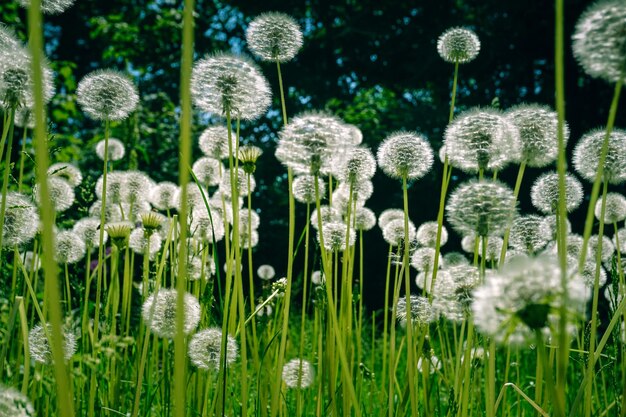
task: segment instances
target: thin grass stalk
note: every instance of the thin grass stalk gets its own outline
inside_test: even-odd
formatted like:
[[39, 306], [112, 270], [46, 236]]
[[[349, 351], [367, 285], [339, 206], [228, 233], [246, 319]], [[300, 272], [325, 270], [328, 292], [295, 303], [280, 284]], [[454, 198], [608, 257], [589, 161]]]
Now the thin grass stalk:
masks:
[[[526, 166], [526, 162], [524, 159], [520, 164], [514, 189], [514, 199], [512, 205], [514, 207], [517, 205], [519, 194], [520, 189]], [[503, 242], [498, 265], [501, 267], [504, 263], [507, 251], [507, 248], [510, 235], [511, 225], [506, 228], [503, 238]]]
[[188, 172], [191, 156], [191, 129], [192, 119], [191, 96], [191, 76], [193, 57], [193, 22], [194, 0], [185, 0], [183, 13], [182, 48], [180, 82], [181, 112], [179, 153], [180, 151], [179, 170], [179, 183], [181, 194], [179, 213], [180, 231], [180, 244], [178, 266], [178, 272], [176, 282], [177, 293], [174, 379], [175, 417], [185, 417], [186, 389], [186, 346], [184, 332], [184, 298], [187, 282], [187, 248], [186, 244], [187, 234], [187, 187], [189, 176]]
[[[6, 210], [6, 198], [8, 191], [9, 177], [11, 169], [11, 164], [12, 148], [14, 132], [15, 105], [12, 105], [9, 110], [9, 115], [10, 119], [8, 133], [7, 149], [6, 153], [5, 164], [3, 172], [2, 193], [2, 199], [0, 205], [0, 230], [4, 230], [4, 225]], [[0, 233], [0, 250], [3, 246], [3, 233]]]
[[13, 118], [11, 116], [11, 112], [3, 111], [3, 124], [2, 135], [0, 139], [0, 162], [4, 156], [4, 150], [5, 144], [7, 139], [10, 126], [13, 122]]
[[381, 392], [385, 390], [386, 383], [385, 382], [387, 374], [386, 370], [388, 345], [388, 333], [389, 297], [391, 270], [391, 259], [393, 252], [393, 248], [390, 243], [387, 259], [388, 260], [387, 265], [385, 283], [385, 293], [383, 315], [383, 346], [382, 365]]
[[18, 181], [18, 192], [21, 192], [22, 190], [24, 174], [24, 168], [26, 156], [26, 142], [28, 129], [25, 123], [23, 130], [22, 140], [22, 144], [20, 154], [19, 170]]
[[42, 240], [43, 252], [47, 255], [42, 258], [45, 277], [45, 292], [49, 305], [49, 321], [52, 327], [52, 337], [49, 341], [53, 355], [55, 380], [57, 388], [57, 411], [61, 417], [74, 417], [74, 409], [71, 379], [65, 364], [63, 348], [62, 317], [60, 303], [59, 284], [57, 274], [57, 266], [52, 256], [54, 252], [53, 220], [54, 216], [54, 209], [50, 200], [47, 178], [47, 172], [49, 164], [46, 137], [45, 106], [43, 96], [43, 76], [41, 67], [43, 50], [42, 21], [41, 17], [40, 0], [32, 0], [28, 12], [29, 42], [32, 58], [32, 64], [35, 130], [35, 147], [36, 175], [39, 186], [40, 206], [40, 213], [42, 224]]
[[[249, 293], [250, 311], [253, 312], [256, 310], [255, 301], [255, 287], [254, 285], [252, 247], [251, 241], [252, 231], [252, 217], [250, 214], [252, 211], [251, 175], [252, 174], [246, 172], [247, 190], [247, 203], [248, 213], [247, 226], [248, 246], [247, 250], [249, 282]], [[255, 368], [258, 368], [259, 364], [259, 355], [258, 357], [259, 346], [257, 334], [256, 319], [256, 314], [251, 314], [252, 346], [252, 355]], [[245, 331], [246, 322], [241, 330], [241, 331]]]

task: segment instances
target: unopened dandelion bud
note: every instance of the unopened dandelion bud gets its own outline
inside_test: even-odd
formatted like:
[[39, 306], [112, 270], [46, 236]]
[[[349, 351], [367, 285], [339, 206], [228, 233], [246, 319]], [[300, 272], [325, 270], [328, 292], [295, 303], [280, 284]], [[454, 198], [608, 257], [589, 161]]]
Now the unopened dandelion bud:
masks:
[[124, 249], [128, 244], [130, 233], [133, 228], [133, 224], [127, 221], [120, 221], [116, 222], [107, 223], [105, 228], [113, 244], [120, 250]]
[[256, 170], [256, 162], [262, 153], [261, 149], [255, 146], [243, 146], [239, 148], [239, 153], [238, 158], [242, 164], [242, 168], [246, 174], [253, 174]]

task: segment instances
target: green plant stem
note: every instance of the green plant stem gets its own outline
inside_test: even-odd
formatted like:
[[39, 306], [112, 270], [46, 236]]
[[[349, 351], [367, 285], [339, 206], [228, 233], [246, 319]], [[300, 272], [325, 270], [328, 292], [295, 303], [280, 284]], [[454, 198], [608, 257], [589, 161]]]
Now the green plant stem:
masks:
[[187, 186], [189, 178], [188, 169], [191, 157], [191, 129], [192, 119], [191, 94], [191, 76], [194, 44], [193, 31], [194, 17], [193, 19], [194, 0], [185, 0], [183, 13], [182, 50], [180, 78], [180, 99], [181, 111], [179, 151], [180, 155], [179, 166], [179, 184], [181, 193], [179, 213], [180, 233], [180, 240], [183, 244], [179, 245], [178, 272], [176, 282], [177, 295], [176, 316], [175, 356], [174, 365], [174, 400], [176, 417], [183, 417], [187, 414], [185, 409], [187, 384], [186, 377], [187, 366], [186, 361], [186, 346], [184, 332], [184, 299], [187, 283], [187, 225]]
[[43, 227], [42, 234], [43, 263], [45, 278], [45, 292], [49, 310], [49, 321], [52, 327], [52, 337], [50, 341], [53, 359], [57, 398], [57, 412], [62, 417], [74, 417], [74, 409], [71, 379], [66, 367], [63, 348], [63, 336], [61, 327], [62, 316], [56, 263], [51, 255], [54, 251], [53, 223], [54, 215], [54, 209], [50, 201], [47, 174], [49, 164], [46, 137], [46, 127], [43, 91], [42, 57], [43, 43], [40, 0], [32, 0], [28, 12], [29, 43], [32, 60], [32, 75], [34, 104], [33, 108], [35, 121], [35, 148], [36, 176], [39, 186], [40, 214]]
[[27, 129], [26, 124], [23, 129], [22, 144], [20, 154], [19, 170], [18, 181], [18, 192], [21, 192], [22, 190], [24, 174], [24, 168], [26, 156], [26, 142], [28, 129]]
[[[0, 231], [4, 230], [4, 226], [6, 210], [6, 198], [8, 191], [9, 177], [11, 169], [12, 143], [13, 145], [14, 128], [15, 106], [11, 106], [9, 110], [9, 122], [8, 137], [6, 157], [3, 173], [2, 192], [2, 199], [0, 203]], [[3, 233], [0, 233], [0, 248], [2, 248], [3, 240]]]
[[[517, 205], [519, 194], [520, 189], [526, 166], [526, 161], [522, 161], [520, 164], [514, 190], [514, 199], [512, 205], [514, 207]], [[499, 262], [499, 266], [504, 265], [510, 234], [511, 226], [510, 228], [510, 224], [506, 229], [503, 238], [503, 242]]]

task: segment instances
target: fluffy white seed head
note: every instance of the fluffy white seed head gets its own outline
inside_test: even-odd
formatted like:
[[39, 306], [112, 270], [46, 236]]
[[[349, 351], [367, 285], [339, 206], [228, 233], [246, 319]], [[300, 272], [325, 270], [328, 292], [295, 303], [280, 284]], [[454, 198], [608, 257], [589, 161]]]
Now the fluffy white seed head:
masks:
[[[293, 180], [292, 186], [294, 198], [299, 202], [311, 204], [315, 202], [315, 177], [312, 175], [300, 175]], [[319, 199], [322, 200], [326, 194], [326, 185], [323, 179], [318, 177], [318, 189]]]
[[350, 150], [347, 156], [338, 168], [335, 176], [342, 182], [347, 183], [355, 183], [370, 179], [374, 176], [376, 169], [376, 160], [370, 149], [365, 147], [359, 147]]
[[56, 234], [55, 239], [55, 260], [57, 263], [64, 264], [64, 263], [71, 264], [78, 262], [85, 256], [86, 250], [86, 246], [85, 242], [78, 233], [70, 230], [62, 231]]
[[[622, 195], [618, 193], [607, 193], [606, 198], [604, 218], [604, 223], [610, 224], [622, 221], [626, 218], [626, 198]], [[601, 216], [602, 200], [598, 198], [594, 212], [596, 219], [600, 220]]]
[[551, 239], [551, 232], [545, 223], [543, 217], [536, 215], [527, 215], [516, 217], [511, 226], [510, 233], [509, 243], [512, 248], [525, 252], [529, 254], [534, 254], [544, 248]]
[[13, 388], [7, 387], [3, 385], [0, 385], [0, 415], [3, 417], [35, 417], [36, 415], [34, 407], [28, 398], [19, 391]]
[[[537, 178], [531, 189], [531, 201], [534, 207], [545, 214], [552, 214], [556, 213], [558, 206], [559, 188], [557, 172], [549, 172], [543, 174]], [[582, 203], [583, 195], [583, 190], [582, 185], [577, 178], [566, 172], [565, 179], [565, 196], [566, 210], [570, 212], [576, 209]]]
[[[29, 198], [19, 193], [13, 192], [8, 192], [6, 197], [5, 210], [5, 216], [2, 233], [3, 235], [2, 245], [5, 247], [11, 247], [27, 243], [34, 238], [38, 230], [39, 217], [37, 209]], [[0, 203], [3, 198], [0, 195]]]
[[[543, 221], [545, 226], [549, 232], [549, 238], [552, 242], [557, 239], [557, 219], [556, 215], [548, 215], [543, 217]], [[571, 232], [571, 224], [569, 220], [565, 219], [565, 232], [568, 236]]]
[[400, 219], [404, 219], [404, 213], [403, 209], [386, 209], [379, 215], [378, 220], [378, 224], [381, 229], [384, 229], [387, 224], [393, 220]]
[[449, 252], [443, 255], [444, 266], [445, 269], [452, 267], [460, 265], [469, 265], [469, 261], [465, 255], [459, 252]]
[[[325, 205], [321, 205], [319, 210], [322, 224], [330, 222], [341, 222], [342, 218], [341, 214], [336, 208]], [[310, 221], [310, 225], [317, 230], [319, 228], [318, 219], [318, 211], [315, 209], [311, 215]]]
[[456, 117], [446, 129], [444, 136], [445, 153], [447, 154], [450, 165], [470, 173], [477, 173], [480, 169], [492, 171], [501, 169], [509, 163], [520, 159], [521, 149], [518, 129], [500, 111], [493, 109], [473, 109], [465, 112]]
[[[387, 223], [383, 229], [383, 237], [388, 244], [392, 246], [398, 246], [402, 244], [405, 240], [405, 231], [404, 214], [402, 218], [394, 219]], [[413, 223], [409, 219], [408, 224], [408, 241], [411, 242], [415, 239], [416, 229]]]
[[283, 366], [282, 377], [283, 381], [288, 388], [294, 389], [304, 389], [309, 387], [313, 384], [315, 377], [315, 370], [312, 364], [306, 360], [297, 358], [289, 361]]
[[[67, 9], [74, 4], [75, 0], [42, 0], [40, 3], [41, 12], [44, 14], [53, 15], [59, 14], [63, 12]], [[28, 9], [31, 4], [31, 0], [17, 0], [23, 8]]]
[[[603, 235], [602, 240], [601, 257], [601, 261], [605, 263], [609, 262], [615, 252], [615, 247], [613, 243], [609, 237]], [[598, 235], [592, 235], [589, 239], [588, 244], [589, 258], [588, 256], [589, 261], [595, 262], [597, 252], [599, 248], [599, 239]]]
[[64, 179], [73, 187], [77, 187], [81, 184], [83, 177], [81, 172], [77, 166], [63, 162], [50, 165], [47, 172], [49, 176], [57, 176]]
[[[86, 246], [90, 248], [94, 248], [99, 246], [99, 237], [100, 219], [93, 217], [87, 217], [79, 220], [75, 223], [72, 230], [85, 242]], [[106, 243], [108, 238], [107, 232], [105, 230], [104, 235], [103, 242]]]
[[[42, 324], [38, 324], [30, 330], [28, 337], [28, 341], [31, 358], [40, 363], [47, 364], [51, 364], [53, 361], [51, 348], [47, 337], [46, 332], [52, 337], [52, 327], [50, 324], [46, 324], [46, 330]], [[64, 359], [67, 361], [73, 356], [77, 349], [76, 337], [72, 332], [62, 328]], [[0, 412], [3, 410], [0, 406]]]
[[191, 86], [192, 97], [195, 105], [202, 110], [225, 118], [228, 112], [233, 119], [252, 120], [256, 119], [265, 113], [270, 104], [271, 98], [271, 91], [268, 83], [257, 66], [250, 60], [244, 57], [225, 53], [220, 53], [200, 59], [195, 64], [192, 71]]
[[303, 42], [303, 37], [302, 32], [297, 22], [290, 16], [283, 13], [273, 12], [258, 15], [249, 25], [246, 31], [246, 39], [249, 48], [253, 54], [266, 61], [272, 61], [285, 62], [293, 59], [301, 47]]
[[[144, 303], [142, 309], [142, 317], [146, 325], [149, 329], [160, 337], [169, 338], [174, 338], [176, 334], [177, 296], [177, 289], [160, 289], [158, 293], [154, 293], [149, 296]], [[199, 301], [192, 295], [186, 292], [183, 297], [183, 333], [188, 334], [196, 328], [200, 320], [201, 311]]]
[[405, 177], [410, 180], [418, 179], [422, 177], [429, 171], [432, 166], [434, 158], [432, 149], [430, 145], [424, 137], [416, 133], [408, 132], [396, 132], [387, 137], [382, 143], [378, 150], [377, 155], [378, 164], [385, 174], [393, 178], [401, 178]]
[[[416, 236], [416, 240], [418, 244], [422, 246], [434, 248], [436, 245], [436, 240], [438, 225], [436, 221], [429, 221], [421, 224], [417, 229]], [[448, 233], [446, 228], [443, 225], [441, 229], [440, 246], [446, 245], [448, 238]]]
[[448, 220], [454, 229], [462, 235], [469, 235], [488, 236], [501, 234], [510, 224], [516, 213], [513, 192], [505, 185], [497, 181], [487, 180], [470, 181], [458, 187], [451, 195], [447, 206]]
[[223, 333], [220, 328], [215, 327], [202, 330], [193, 335], [189, 343], [188, 354], [192, 363], [199, 368], [205, 370], [217, 370], [221, 368], [220, 360], [224, 360], [227, 367], [233, 364], [238, 359], [238, 345], [235, 339], [231, 335], [227, 335], [226, 344], [226, 352], [223, 359], [221, 356], [221, 350]]
[[437, 50], [441, 58], [445, 61], [451, 63], [467, 63], [475, 59], [480, 50], [480, 42], [478, 37], [472, 30], [458, 27], [447, 29], [438, 39], [437, 44]]
[[123, 143], [121, 140], [114, 138], [109, 138], [108, 141], [108, 147], [107, 147], [104, 139], [99, 141], [96, 145], [95, 150], [97, 155], [99, 159], [104, 160], [105, 154], [105, 148], [107, 148], [108, 158], [109, 161], [116, 161], [120, 160], [124, 157], [125, 153], [125, 148]]
[[221, 180], [221, 173], [225, 171], [221, 162], [216, 159], [208, 157], [203, 157], [196, 160], [192, 166], [192, 170], [198, 181], [206, 186], [214, 186], [219, 184]]
[[141, 255], [145, 254], [146, 249], [149, 249], [149, 255], [149, 256], [152, 261], [161, 248], [162, 244], [162, 239], [159, 233], [155, 233], [151, 234], [149, 238], [149, 248], [148, 247], [148, 239], [145, 232], [143, 228], [135, 228], [131, 233], [129, 237], [129, 241], [128, 245], [131, 250], [136, 253]]
[[113, 70], [99, 70], [91, 73], [84, 77], [78, 84], [76, 93], [78, 102], [86, 114], [93, 119], [98, 120], [108, 120], [115, 121], [124, 119], [137, 108], [139, 97], [137, 89], [130, 79], [120, 72]]
[[170, 182], [161, 182], [152, 187], [149, 197], [150, 203], [156, 208], [160, 210], [170, 210], [176, 208], [177, 199], [176, 197], [179, 191], [178, 185]]
[[373, 211], [368, 208], [364, 207], [357, 207], [355, 215], [354, 213], [355, 219], [355, 228], [358, 230], [367, 231], [372, 229], [376, 224], [376, 217]]
[[265, 264], [258, 267], [257, 272], [257, 274], [261, 280], [269, 280], [273, 279], [275, 275], [275, 271], [273, 267], [270, 265]]
[[[18, 107], [33, 108], [34, 104], [34, 98], [33, 93], [34, 89], [31, 71], [32, 61], [29, 50], [18, 42], [5, 48], [0, 48], [0, 105], [6, 109], [13, 107]], [[43, 90], [43, 99], [45, 103], [49, 102], [54, 95], [53, 73], [45, 57], [41, 63]]]
[[[498, 261], [500, 257], [503, 244], [503, 239], [498, 236], [490, 236], [487, 240], [487, 246], [485, 252], [485, 259], [488, 261]], [[478, 238], [478, 245], [476, 248], [476, 235], [469, 235], [462, 238], [461, 245], [463, 250], [469, 254], [474, 254], [477, 249], [478, 256], [482, 257], [483, 251], [482, 238]]]
[[413, 325], [426, 325], [432, 322], [435, 318], [434, 312], [428, 298], [411, 294], [409, 298], [409, 305], [407, 310], [406, 296], [401, 296], [398, 300], [396, 308], [396, 318], [402, 327], [406, 327], [409, 319]]
[[[558, 149], [558, 118], [556, 112], [546, 106], [522, 104], [511, 108], [505, 114], [506, 118], [519, 129], [521, 149], [521, 161], [525, 161], [529, 167], [545, 167], [552, 163], [556, 160]], [[569, 137], [569, 130], [566, 124], [563, 126], [564, 142], [566, 145]]]
[[323, 244], [327, 251], [344, 251], [346, 248], [346, 236], [348, 233], [348, 246], [353, 246], [356, 239], [356, 234], [353, 228], [350, 228], [349, 232], [346, 224], [338, 221], [333, 221], [331, 222], [327, 222], [322, 225], [322, 236], [321, 237], [318, 231], [318, 242], [322, 243], [322, 237], [323, 235]]
[[[435, 255], [435, 249], [428, 247], [423, 247], [415, 250], [412, 254], [410, 260], [410, 265], [420, 272], [432, 273], [434, 267]], [[439, 258], [438, 265], [442, 267], [442, 263], [441, 258]]]
[[586, 73], [593, 77], [601, 78], [613, 83], [625, 79], [625, 73], [624, 62], [626, 62], [626, 52], [624, 48], [624, 21], [626, 21], [626, 4], [620, 0], [607, 0], [594, 3], [582, 14], [577, 23], [573, 37], [573, 51], [576, 59]]
[[[226, 126], [209, 126], [203, 131], [198, 140], [200, 149], [204, 154], [205, 156], [219, 160], [230, 158], [229, 157], [228, 132]], [[237, 143], [236, 142], [236, 135], [231, 135], [231, 145], [233, 156], [235, 152]]]
[[[53, 176], [48, 178], [48, 189], [49, 197], [53, 207], [56, 212], [61, 212], [65, 211], [72, 206], [75, 200], [75, 194], [74, 189], [70, 183], [61, 177]], [[37, 203], [40, 204], [39, 186], [36, 184], [33, 190]]]
[[[594, 182], [598, 170], [598, 166], [606, 133], [604, 129], [597, 129], [587, 133], [580, 140], [574, 149], [573, 160], [574, 167], [580, 176], [589, 181]], [[613, 184], [620, 184], [626, 181], [626, 154], [623, 149], [626, 149], [626, 130], [614, 129], [609, 139], [607, 152], [603, 167], [603, 179]]]

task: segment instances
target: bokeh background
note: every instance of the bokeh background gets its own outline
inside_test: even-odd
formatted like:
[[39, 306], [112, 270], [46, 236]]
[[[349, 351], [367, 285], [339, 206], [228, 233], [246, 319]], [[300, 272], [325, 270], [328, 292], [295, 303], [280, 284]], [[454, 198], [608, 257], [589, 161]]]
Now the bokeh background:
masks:
[[[197, 58], [220, 50], [248, 54], [244, 33], [248, 23], [261, 12], [280, 11], [292, 15], [303, 27], [305, 44], [295, 60], [282, 67], [288, 94], [287, 103], [289, 117], [307, 110], [327, 110], [362, 129], [365, 144], [375, 151], [386, 135], [398, 130], [414, 130], [426, 136], [436, 151], [440, 148], [448, 117], [453, 68], [437, 55], [436, 38], [449, 27], [464, 26], [477, 32], [482, 44], [478, 59], [460, 67], [456, 114], [473, 106], [494, 106], [504, 109], [519, 103], [538, 103], [554, 106], [554, 6], [541, 0], [417, 1], [381, 0], [308, 1], [296, 0], [233, 1], [197, 0], [195, 20], [195, 54]], [[166, 0], [81, 0], [60, 16], [45, 17], [46, 52], [55, 71], [57, 93], [49, 108], [51, 161], [73, 161], [81, 167], [88, 179], [77, 193], [79, 202], [59, 222], [84, 216], [93, 198], [93, 186], [101, 168], [94, 152], [94, 144], [103, 137], [102, 127], [82, 115], [75, 98], [76, 83], [86, 74], [98, 68], [115, 68], [131, 74], [141, 93], [141, 106], [133, 117], [114, 126], [113, 135], [127, 143], [127, 156], [115, 169], [135, 167], [148, 173], [155, 181], [178, 181], [178, 90], [182, 16], [182, 2]], [[271, 110], [260, 120], [242, 125], [242, 141], [263, 148], [256, 175], [257, 184], [253, 204], [261, 216], [260, 242], [255, 251], [255, 265], [270, 263], [283, 275], [287, 258], [287, 203], [286, 172], [273, 155], [281, 123], [278, 96], [274, 97]], [[590, 80], [575, 63], [569, 45], [566, 50], [566, 116], [571, 132], [569, 151], [583, 133], [605, 124], [613, 88], [601, 80]], [[365, 304], [373, 309], [381, 308], [388, 248], [378, 227], [366, 233], [364, 289]], [[409, 186], [410, 218], [416, 225], [437, 218], [441, 165], [438, 160], [430, 174]], [[386, 208], [401, 208], [401, 184], [378, 172], [374, 179], [374, 194], [367, 204], [377, 215]], [[0, 2], [0, 19], [26, 40], [26, 15], [14, 0]], [[565, 33], [568, 40], [587, 1], [567, 1]], [[534, 213], [528, 194], [537, 170], [529, 168], [522, 187], [520, 212]], [[221, 121], [199, 112], [194, 115], [194, 158], [200, 157], [196, 139], [206, 125]], [[274, 65], [259, 63], [276, 93], [278, 86]], [[571, 215], [574, 232], [581, 232], [586, 204]], [[517, 169], [511, 166], [498, 175], [512, 186]], [[460, 238], [453, 233], [443, 252], [460, 249]], [[297, 232], [305, 225], [304, 207], [297, 207]], [[453, 177], [451, 189], [467, 178], [462, 174]], [[625, 114], [617, 114], [617, 127], [626, 126]], [[300, 250], [295, 270], [303, 258]]]

